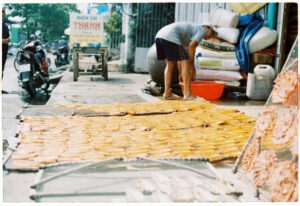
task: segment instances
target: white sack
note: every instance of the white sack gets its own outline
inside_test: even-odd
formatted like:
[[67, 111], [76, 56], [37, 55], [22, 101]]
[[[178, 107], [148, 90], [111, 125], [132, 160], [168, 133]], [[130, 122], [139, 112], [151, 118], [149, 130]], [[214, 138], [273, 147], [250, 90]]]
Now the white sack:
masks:
[[239, 15], [228, 10], [226, 10], [222, 8], [216, 7], [210, 12], [209, 19], [209, 23], [215, 26], [222, 27], [236, 28], [238, 24], [239, 19]]
[[196, 79], [199, 80], [211, 80], [228, 81], [238, 81], [242, 79], [240, 72], [236, 71], [228, 71], [216, 70], [200, 69], [196, 69]]
[[259, 51], [268, 47], [275, 43], [277, 39], [277, 31], [269, 29], [268, 27], [263, 27], [257, 31], [254, 36], [250, 39], [249, 44], [249, 52], [252, 53]]
[[217, 36], [219, 38], [234, 44], [237, 43], [237, 42], [239, 38], [239, 29], [234, 28], [230, 28], [220, 27], [219, 28], [215, 28], [215, 29], [217, 32], [218, 33]]
[[237, 59], [225, 59], [206, 57], [199, 57], [197, 58], [196, 58], [194, 63], [195, 67], [196, 68], [201, 67], [199, 68], [209, 69], [220, 70], [224, 70], [239, 71], [240, 67]]
[[222, 51], [212, 50], [204, 48], [200, 46], [199, 45], [196, 49], [195, 54], [196, 57], [200, 56], [201, 57], [210, 57], [215, 58], [232, 59], [236, 59], [236, 53], [234, 52], [226, 51], [228, 52]]

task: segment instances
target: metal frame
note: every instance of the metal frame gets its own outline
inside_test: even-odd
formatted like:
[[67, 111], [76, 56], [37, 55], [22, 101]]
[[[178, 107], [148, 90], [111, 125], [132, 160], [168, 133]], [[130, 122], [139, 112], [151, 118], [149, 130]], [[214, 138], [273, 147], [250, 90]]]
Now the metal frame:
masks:
[[[79, 75], [100, 74], [105, 79], [103, 80], [108, 80], [108, 64], [107, 66], [108, 60], [108, 50], [106, 47], [98, 48], [79, 47], [73, 49], [73, 80], [76, 81], [78, 80]], [[94, 55], [94, 56], [98, 55], [100, 56], [101, 64], [95, 64], [92, 65], [92, 70], [89, 70], [82, 72], [79, 67], [79, 55], [81, 54], [90, 55]], [[100, 70], [96, 67], [99, 67], [101, 65], [101, 69]]]
[[[67, 170], [61, 172], [53, 176], [41, 180], [41, 178], [45, 171], [45, 169], [41, 169], [37, 175], [33, 185], [31, 187], [35, 189], [35, 191], [29, 197], [35, 201], [39, 201], [41, 197], [42, 198], [49, 197], [60, 197], [83, 196], [122, 196], [126, 195], [126, 191], [116, 192], [109, 191], [105, 192], [65, 192], [61, 193], [57, 192], [58, 193], [41, 192], [37, 192], [37, 189], [42, 185], [53, 180], [58, 178], [72, 173], [85, 168], [93, 166], [97, 164], [101, 164], [110, 162], [116, 160], [118, 161], [131, 162], [139, 160], [145, 160], [150, 162], [159, 163], [163, 165], [169, 165], [191, 171], [199, 175], [221, 181], [226, 183], [226, 188], [223, 193], [229, 195], [234, 195], [238, 198], [242, 193], [234, 189], [229, 182], [222, 177], [207, 160], [203, 159], [159, 159], [155, 159], [140, 157], [135, 159], [124, 160], [120, 158], [114, 159], [110, 159], [102, 161], [92, 162]], [[194, 161], [205, 163], [204, 164], [216, 177], [211, 177], [198, 171], [197, 169], [184, 165], [180, 163], [176, 163], [167, 161], [168, 160]], [[150, 195], [145, 193], [144, 195]]]
[[[259, 199], [269, 201], [267, 197], [268, 195], [268, 191], [267, 191], [262, 188], [258, 188], [249, 180], [244, 171], [240, 171], [239, 173], [244, 182], [254, 190], [255, 190], [255, 196], [261, 198]], [[296, 58], [292, 56], [293, 54], [292, 52], [297, 48], [298, 50], [298, 35], [294, 42], [292, 47], [286, 60], [280, 71], [286, 71], [290, 69], [297, 61], [298, 63], [298, 54]], [[233, 169], [232, 167], [232, 172], [235, 173], [237, 172], [242, 160], [244, 156], [244, 154], [250, 143], [253, 140], [254, 136], [254, 129], [251, 134], [248, 139], [248, 140], [243, 149], [241, 153], [235, 163]], [[266, 107], [270, 105], [274, 105], [273, 101], [272, 103], [273, 89], [264, 107]], [[286, 148], [282, 149], [284, 150], [275, 151], [277, 155], [281, 152], [289, 150]], [[259, 144], [259, 153], [261, 150], [261, 140], [260, 138], [258, 142]], [[297, 161], [297, 157], [293, 157], [292, 161], [296, 162]], [[287, 61], [291, 58], [295, 58], [293, 61], [289, 62]], [[277, 110], [280, 106], [284, 106], [282, 105], [277, 105]]]

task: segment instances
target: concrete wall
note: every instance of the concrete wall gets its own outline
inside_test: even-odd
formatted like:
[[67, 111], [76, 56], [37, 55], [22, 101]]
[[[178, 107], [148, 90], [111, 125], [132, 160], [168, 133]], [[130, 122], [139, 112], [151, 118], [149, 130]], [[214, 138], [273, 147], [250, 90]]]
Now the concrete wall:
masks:
[[147, 59], [147, 53], [150, 48], [147, 48], [137, 47], [135, 51], [135, 71], [138, 72], [148, 72], [146, 61]]
[[176, 3], [175, 10], [175, 22], [186, 21], [196, 23], [200, 23], [207, 22], [208, 20], [209, 13], [213, 8], [218, 7], [224, 8], [224, 9], [232, 11], [228, 3]]
[[[216, 7], [220, 7], [230, 11], [232, 11], [231, 7], [230, 7], [229, 3], [176, 3], [175, 10], [175, 22], [186, 21], [190, 22], [199, 23], [200, 24], [208, 21], [208, 18], [210, 11]], [[263, 17], [265, 17], [267, 13], [267, 6], [263, 7], [259, 10], [259, 14]]]

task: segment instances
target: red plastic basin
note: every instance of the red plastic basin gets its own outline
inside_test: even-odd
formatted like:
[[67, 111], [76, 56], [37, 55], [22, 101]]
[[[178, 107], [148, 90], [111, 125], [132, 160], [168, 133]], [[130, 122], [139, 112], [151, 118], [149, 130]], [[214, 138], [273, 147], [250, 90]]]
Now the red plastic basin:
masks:
[[[212, 100], [210, 101], [217, 100], [222, 96], [225, 84], [223, 82], [207, 81], [195, 81], [191, 82], [191, 90], [192, 94], [203, 98], [207, 100]], [[184, 85], [183, 83], [179, 84], [181, 85], [182, 91], [184, 91]]]

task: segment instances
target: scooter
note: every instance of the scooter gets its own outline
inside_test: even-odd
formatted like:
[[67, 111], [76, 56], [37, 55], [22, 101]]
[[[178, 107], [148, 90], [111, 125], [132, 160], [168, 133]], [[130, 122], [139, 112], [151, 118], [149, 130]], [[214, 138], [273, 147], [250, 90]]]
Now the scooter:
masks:
[[68, 49], [67, 47], [63, 46], [62, 47], [58, 47], [60, 48], [52, 54], [56, 55], [55, 64], [56, 68], [57, 67], [63, 66], [69, 64]]
[[16, 62], [15, 67], [18, 72], [18, 81], [20, 86], [26, 90], [33, 98], [36, 94], [38, 89], [41, 89], [47, 92], [47, 90], [50, 84], [49, 80], [48, 67], [49, 62], [47, 60], [47, 53], [40, 44], [38, 40], [29, 41], [25, 44], [24, 48], [19, 50], [18, 54], [17, 54], [15, 62]]

